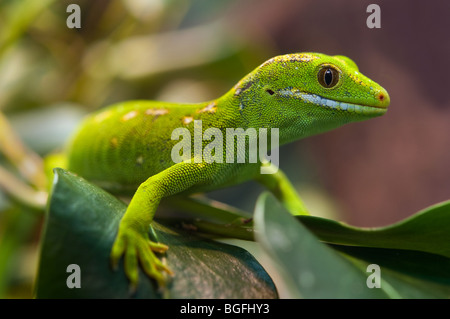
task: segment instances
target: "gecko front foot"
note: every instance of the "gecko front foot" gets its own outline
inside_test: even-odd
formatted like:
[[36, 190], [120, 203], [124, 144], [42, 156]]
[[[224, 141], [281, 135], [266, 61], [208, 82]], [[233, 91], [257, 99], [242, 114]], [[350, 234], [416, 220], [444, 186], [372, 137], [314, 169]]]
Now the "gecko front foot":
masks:
[[110, 258], [113, 269], [116, 269], [119, 261], [122, 255], [124, 256], [124, 266], [126, 275], [130, 282], [131, 289], [135, 290], [138, 283], [138, 275], [139, 263], [146, 274], [157, 281], [159, 287], [164, 287], [166, 283], [166, 279], [163, 274], [163, 271], [173, 276], [173, 272], [156, 257], [154, 252], [161, 253], [165, 252], [169, 247], [163, 244], [154, 242], [150, 240], [148, 234], [145, 230], [130, 226], [121, 223], [118, 233], [112, 248]]

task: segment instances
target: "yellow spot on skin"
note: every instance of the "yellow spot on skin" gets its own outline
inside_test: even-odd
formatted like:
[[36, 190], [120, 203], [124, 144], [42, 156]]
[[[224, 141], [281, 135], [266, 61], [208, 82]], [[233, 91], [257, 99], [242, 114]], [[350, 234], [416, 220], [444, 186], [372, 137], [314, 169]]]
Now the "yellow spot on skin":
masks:
[[124, 115], [121, 119], [123, 121], [127, 121], [137, 116], [138, 114], [138, 112], [134, 110], [135, 111], [132, 111]]
[[240, 81], [234, 86], [235, 94], [235, 95], [239, 95], [242, 91], [241, 87], [242, 85], [242, 80]]
[[217, 105], [215, 101], [210, 103], [205, 107], [196, 111], [196, 113], [202, 113], [206, 112], [211, 113], [215, 113], [217, 109]]
[[98, 114], [94, 117], [94, 121], [98, 123], [103, 121], [108, 118], [111, 114], [112, 113], [109, 109], [109, 111], [105, 111]]
[[307, 54], [301, 53], [303, 54], [292, 54], [284, 55], [269, 59], [260, 66], [265, 66], [272, 63], [277, 62], [309, 62], [313, 60], [320, 58], [312, 54]]
[[185, 116], [187, 117], [183, 117], [182, 121], [184, 125], [185, 124], [186, 125], [192, 122], [193, 121], [193, 117], [189, 116]]
[[349, 75], [352, 80], [356, 83], [361, 86], [367, 86], [367, 84], [358, 78], [358, 76], [360, 73], [359, 74], [356, 70], [353, 75]]
[[168, 113], [170, 111], [166, 109], [161, 109], [149, 108], [151, 109], [147, 109], [145, 112], [146, 115], [160, 116]]
[[292, 61], [307, 62], [317, 59], [319, 57], [309, 54], [293, 54], [290, 60]]
[[117, 137], [113, 137], [110, 141], [112, 147], [114, 147], [114, 148], [118, 146], [118, 141]]

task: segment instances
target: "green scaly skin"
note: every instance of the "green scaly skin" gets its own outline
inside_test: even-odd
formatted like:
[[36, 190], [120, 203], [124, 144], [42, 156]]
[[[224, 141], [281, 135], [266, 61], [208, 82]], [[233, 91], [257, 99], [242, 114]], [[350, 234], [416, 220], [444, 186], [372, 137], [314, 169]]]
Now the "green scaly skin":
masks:
[[[350, 122], [361, 121], [384, 114], [389, 104], [389, 96], [385, 89], [360, 73], [355, 63], [347, 57], [310, 53], [278, 56], [267, 61], [246, 76], [226, 94], [215, 100], [197, 104], [181, 104], [150, 101], [130, 101], [111, 106], [94, 114], [86, 119], [72, 140], [67, 151], [68, 169], [114, 193], [134, 194], [120, 225], [111, 254], [112, 265], [117, 265], [120, 258], [124, 255], [125, 271], [133, 287], [137, 285], [139, 263], [147, 275], [155, 279], [162, 287], [166, 282], [162, 272], [173, 273], [155, 256], [154, 252], [164, 252], [169, 247], [149, 240], [148, 230], [161, 199], [176, 194], [189, 194], [211, 190], [253, 179], [262, 183], [294, 214], [309, 214], [293, 187], [281, 171], [274, 174], [260, 174], [261, 163], [194, 163], [184, 162], [176, 164], [171, 159], [171, 148], [180, 141], [171, 139], [172, 130], [183, 126], [193, 134], [194, 120], [202, 120], [203, 131], [208, 128], [219, 128], [225, 137], [225, 128], [268, 128], [279, 128], [279, 141], [280, 145], [336, 128]], [[203, 146], [210, 142], [204, 141]]]

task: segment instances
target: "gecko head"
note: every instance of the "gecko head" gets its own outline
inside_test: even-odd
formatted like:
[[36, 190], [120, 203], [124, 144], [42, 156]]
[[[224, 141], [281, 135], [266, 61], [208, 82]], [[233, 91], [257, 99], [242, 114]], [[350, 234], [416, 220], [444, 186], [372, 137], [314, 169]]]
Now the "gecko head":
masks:
[[384, 114], [390, 102], [389, 96], [386, 90], [377, 83], [360, 73], [356, 63], [344, 56], [333, 56], [317, 53], [297, 53], [278, 56], [266, 61], [246, 77], [235, 87], [236, 93], [251, 92], [252, 98], [265, 107], [278, 108], [278, 114], [284, 113], [287, 119], [302, 116], [302, 123], [309, 122], [317, 126], [319, 131], [324, 131], [349, 122], [358, 121]]

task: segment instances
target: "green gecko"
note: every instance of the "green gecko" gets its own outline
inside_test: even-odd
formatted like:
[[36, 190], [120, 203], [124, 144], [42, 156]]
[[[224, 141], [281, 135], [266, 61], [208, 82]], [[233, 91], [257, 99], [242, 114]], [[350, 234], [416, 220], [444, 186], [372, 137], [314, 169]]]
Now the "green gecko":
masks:
[[[316, 53], [301, 53], [277, 56], [265, 62], [241, 80], [227, 93], [215, 100], [196, 104], [183, 104], [152, 101], [131, 101], [120, 103], [99, 111], [85, 119], [69, 144], [67, 150], [67, 168], [113, 193], [120, 194], [134, 194], [119, 227], [111, 252], [111, 261], [114, 266], [124, 256], [125, 273], [133, 286], [137, 286], [139, 263], [147, 275], [163, 286], [167, 280], [164, 272], [172, 274], [170, 268], [159, 260], [155, 253], [164, 253], [168, 248], [165, 244], [150, 241], [149, 227], [160, 202], [165, 197], [176, 195], [185, 195], [217, 189], [249, 180], [255, 180], [266, 186], [294, 215], [309, 214], [292, 185], [280, 170], [272, 174], [261, 174], [261, 166], [265, 164], [258, 159], [256, 163], [225, 163], [188, 160], [175, 164], [170, 154], [177, 141], [171, 138], [173, 130], [184, 126], [193, 135], [195, 121], [201, 120], [203, 132], [209, 128], [218, 128], [225, 134], [226, 128], [260, 129], [278, 128], [280, 145], [336, 128], [350, 122], [360, 121], [382, 115], [386, 112], [390, 101], [387, 91], [375, 82], [360, 73], [356, 64], [345, 56], [332, 56]], [[209, 142], [203, 140], [203, 147]]]

